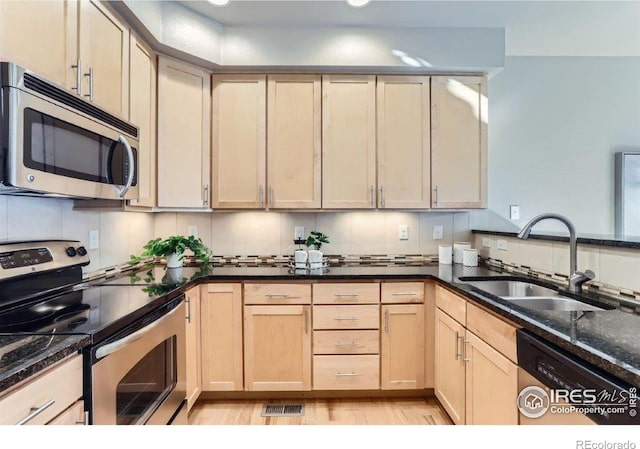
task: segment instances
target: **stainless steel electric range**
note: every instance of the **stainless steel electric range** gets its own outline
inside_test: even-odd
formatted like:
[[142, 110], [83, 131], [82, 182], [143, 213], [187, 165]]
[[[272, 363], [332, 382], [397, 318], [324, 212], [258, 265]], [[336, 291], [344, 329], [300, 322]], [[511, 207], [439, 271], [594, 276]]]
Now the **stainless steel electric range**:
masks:
[[186, 424], [186, 405], [185, 312], [184, 295], [158, 293], [144, 284], [123, 285], [122, 281], [83, 282], [82, 267], [90, 263], [86, 249], [77, 241], [30, 241], [22, 242], [0, 243], [0, 334], [16, 336], [13, 343], [0, 349], [0, 362], [13, 351], [25, 351], [25, 345], [46, 345], [52, 335], [88, 335], [91, 343], [83, 350], [84, 372], [84, 400], [91, 424]]

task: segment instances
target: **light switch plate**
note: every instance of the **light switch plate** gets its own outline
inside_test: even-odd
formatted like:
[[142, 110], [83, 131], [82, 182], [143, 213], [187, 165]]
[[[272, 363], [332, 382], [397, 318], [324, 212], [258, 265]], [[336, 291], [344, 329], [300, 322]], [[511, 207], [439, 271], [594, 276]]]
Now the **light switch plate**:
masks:
[[491, 248], [492, 246], [492, 239], [488, 238], [484, 237], [486, 238], [482, 238], [482, 246], [487, 248]]
[[507, 240], [498, 239], [497, 242], [497, 249], [506, 251], [508, 249]]
[[520, 209], [518, 205], [511, 205], [510, 208], [510, 219], [513, 220], [519, 220], [520, 218]]
[[305, 231], [303, 226], [295, 226], [294, 229], [294, 239], [296, 240], [300, 240], [305, 238]]
[[407, 240], [409, 239], [408, 230], [408, 225], [404, 224], [400, 224], [398, 228], [398, 236], [399, 240]]
[[433, 240], [442, 240], [443, 238], [443, 226], [439, 225], [434, 225], [433, 228]]
[[89, 233], [89, 250], [94, 250], [99, 249], [99, 230], [90, 230]]

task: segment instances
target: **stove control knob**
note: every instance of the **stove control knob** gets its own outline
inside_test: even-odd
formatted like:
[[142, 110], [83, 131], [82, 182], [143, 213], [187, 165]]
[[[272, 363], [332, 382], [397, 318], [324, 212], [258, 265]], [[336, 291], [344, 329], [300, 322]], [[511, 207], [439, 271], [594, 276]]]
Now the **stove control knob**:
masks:
[[81, 246], [77, 248], [77, 254], [80, 256], [85, 256], [87, 253], [87, 251], [84, 246]]
[[72, 257], [76, 256], [77, 253], [75, 248], [71, 247], [68, 247], [66, 250], [66, 254], [70, 257]]

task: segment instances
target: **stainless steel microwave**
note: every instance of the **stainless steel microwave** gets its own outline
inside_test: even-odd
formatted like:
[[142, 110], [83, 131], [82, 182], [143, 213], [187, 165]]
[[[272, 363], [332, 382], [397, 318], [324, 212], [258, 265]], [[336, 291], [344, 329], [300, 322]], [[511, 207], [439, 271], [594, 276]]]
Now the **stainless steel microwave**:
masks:
[[68, 91], [13, 63], [0, 62], [0, 193], [23, 194], [49, 194], [79, 198], [122, 199], [138, 198], [137, 171], [138, 128]]

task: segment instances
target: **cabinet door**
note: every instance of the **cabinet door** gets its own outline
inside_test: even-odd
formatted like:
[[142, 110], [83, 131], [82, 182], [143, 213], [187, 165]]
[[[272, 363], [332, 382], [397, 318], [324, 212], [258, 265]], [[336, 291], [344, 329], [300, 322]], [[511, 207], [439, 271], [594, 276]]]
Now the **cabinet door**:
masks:
[[322, 208], [375, 208], [376, 186], [375, 160], [376, 156], [375, 109], [375, 76], [363, 75], [323, 75], [322, 138], [323, 144], [322, 159], [323, 179]]
[[203, 291], [203, 297], [201, 303], [202, 368], [203, 386], [203, 391], [243, 391], [243, 385], [242, 294], [241, 284], [210, 284], [202, 287]]
[[409, 305], [382, 305], [381, 357], [381, 388], [386, 390], [403, 389], [420, 389], [425, 387], [425, 344], [424, 327], [425, 317], [423, 304], [413, 304]]
[[14, 62], [59, 85], [67, 88], [76, 87], [76, 70], [71, 67], [77, 61], [77, 2], [72, 0], [54, 0], [50, 1], [0, 1], [0, 60]]
[[293, 306], [244, 306], [244, 313], [244, 352], [246, 391], [310, 391], [311, 381], [311, 341], [310, 306], [295, 305]]
[[516, 365], [468, 330], [466, 334], [464, 355], [466, 366], [466, 424], [506, 425], [518, 425], [518, 420], [517, 398], [518, 394], [518, 374]]
[[190, 410], [198, 398], [202, 390], [201, 361], [200, 319], [200, 287], [194, 287], [186, 292], [186, 365], [186, 380], [187, 410]]
[[212, 207], [217, 208], [265, 208], [266, 182], [266, 75], [213, 75], [212, 80], [212, 165], [213, 169], [212, 192]]
[[430, 91], [429, 76], [377, 76], [377, 111], [378, 207], [385, 208], [425, 209], [430, 207]]
[[486, 208], [487, 172], [487, 114], [488, 100], [486, 94], [486, 77], [432, 77], [432, 141], [431, 152], [433, 197], [432, 208]]
[[157, 176], [158, 182], [157, 191], [159, 207], [174, 208], [203, 208], [209, 206], [210, 117], [210, 77], [209, 73], [197, 67], [167, 58], [161, 57], [158, 63], [158, 171]]
[[130, 51], [129, 120], [139, 128], [138, 163], [138, 177], [139, 199], [130, 201], [130, 205], [137, 206], [154, 207], [156, 200], [156, 68], [156, 55], [132, 33], [130, 43]]
[[319, 75], [268, 75], [268, 124], [267, 137], [268, 157], [267, 164], [268, 196], [267, 200], [269, 208], [293, 208], [297, 209], [320, 208], [321, 204], [321, 79]]
[[463, 348], [465, 331], [464, 327], [439, 309], [436, 309], [435, 328], [435, 369], [434, 388], [436, 396], [455, 424], [465, 424], [465, 369], [462, 352]]
[[83, 0], [79, 2], [78, 45], [83, 74], [82, 94], [98, 105], [121, 117], [127, 118], [128, 107], [129, 47], [129, 30], [127, 24], [109, 10], [103, 3], [96, 0]]

